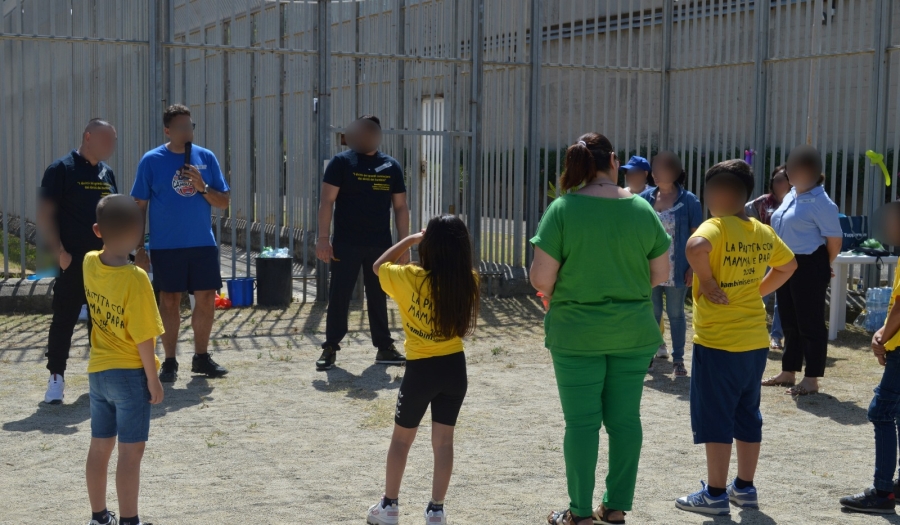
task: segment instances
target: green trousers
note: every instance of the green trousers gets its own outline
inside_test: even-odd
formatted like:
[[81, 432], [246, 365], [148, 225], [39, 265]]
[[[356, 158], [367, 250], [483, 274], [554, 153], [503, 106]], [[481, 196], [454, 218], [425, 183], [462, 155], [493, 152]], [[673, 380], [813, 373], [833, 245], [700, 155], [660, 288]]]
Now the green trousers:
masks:
[[551, 350], [565, 422], [564, 453], [571, 512], [580, 517], [588, 517], [592, 514], [600, 428], [605, 425], [609, 443], [608, 470], [603, 504], [606, 508], [630, 512], [632, 507], [642, 441], [642, 427], [640, 417], [640, 405], [644, 381], [652, 351], [623, 355], [576, 356], [564, 351]]

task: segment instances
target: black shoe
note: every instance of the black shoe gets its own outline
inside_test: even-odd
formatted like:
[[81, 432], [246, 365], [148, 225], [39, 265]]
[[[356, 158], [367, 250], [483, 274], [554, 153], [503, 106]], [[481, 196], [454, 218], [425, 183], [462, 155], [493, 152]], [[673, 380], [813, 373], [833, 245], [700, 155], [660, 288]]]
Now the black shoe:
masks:
[[862, 493], [845, 497], [840, 499], [840, 504], [844, 507], [848, 509], [860, 512], [882, 514], [893, 514], [895, 511], [895, 499], [893, 493], [886, 497], [879, 497], [875, 489], [871, 486]]
[[209, 354], [194, 354], [192, 361], [192, 373], [203, 374], [210, 378], [214, 378], [221, 377], [227, 374], [228, 370], [216, 363]]
[[377, 364], [398, 365], [402, 365], [406, 363], [406, 357], [399, 353], [393, 344], [386, 348], [379, 349], [376, 355], [375, 362]]
[[323, 351], [320, 357], [316, 362], [316, 371], [325, 371], [334, 368], [336, 359], [336, 354], [337, 350], [331, 345], [327, 345], [323, 347]]
[[163, 362], [159, 376], [160, 382], [167, 383], [173, 383], [177, 380], [178, 374], [178, 370], [179, 366], [177, 361], [167, 361], [169, 360]]
[[900, 497], [900, 480], [894, 482], [894, 484], [893, 491], [895, 495], [895, 499]]

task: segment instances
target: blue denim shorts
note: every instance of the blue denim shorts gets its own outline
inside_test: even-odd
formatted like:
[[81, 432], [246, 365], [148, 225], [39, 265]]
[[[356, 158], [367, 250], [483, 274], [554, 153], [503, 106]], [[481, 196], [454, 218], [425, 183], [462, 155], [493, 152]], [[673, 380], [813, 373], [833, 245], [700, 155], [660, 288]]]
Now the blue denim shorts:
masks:
[[148, 441], [151, 411], [150, 398], [146, 375], [144, 369], [114, 369], [89, 374], [91, 421], [92, 438], [110, 438], [118, 436], [119, 443], [135, 443]]
[[743, 352], [731, 352], [709, 348], [695, 343], [692, 358], [690, 394], [690, 412], [694, 443], [732, 443], [734, 439], [750, 443], [761, 443], [763, 418], [760, 409], [761, 380], [766, 368], [768, 348]]

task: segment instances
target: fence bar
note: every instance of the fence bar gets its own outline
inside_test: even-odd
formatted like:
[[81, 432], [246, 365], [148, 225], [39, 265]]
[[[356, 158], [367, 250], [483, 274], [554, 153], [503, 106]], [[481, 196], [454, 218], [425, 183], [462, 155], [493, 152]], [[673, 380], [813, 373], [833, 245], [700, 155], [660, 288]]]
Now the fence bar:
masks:
[[[326, 163], [330, 160], [332, 153], [331, 132], [329, 128], [331, 121], [330, 92], [331, 91], [330, 68], [331, 57], [330, 48], [331, 21], [329, 8], [331, 0], [318, 0], [318, 23], [317, 27], [318, 47], [317, 112], [317, 127], [318, 161], [317, 165], [318, 181], [322, 180]], [[327, 264], [317, 260], [317, 275], [316, 302], [323, 302], [327, 300], [328, 281]], [[312, 184], [311, 193], [314, 197], [313, 206], [317, 205], [320, 197], [320, 184]]]
[[468, 215], [468, 226], [473, 239], [473, 255], [475, 264], [479, 264], [482, 258], [482, 233], [481, 229], [482, 201], [481, 191], [482, 179], [482, 153], [483, 149], [482, 118], [483, 80], [484, 76], [483, 65], [484, 43], [483, 23], [484, 19], [484, 0], [472, 0], [471, 71], [470, 115], [472, 134], [471, 142], [470, 175], [469, 187], [470, 195]]
[[[542, 0], [531, 0], [530, 52], [530, 60], [531, 64], [530, 75], [528, 134], [528, 181], [526, 185], [526, 218], [525, 233], [526, 237], [530, 235], [537, 230], [541, 192], [539, 187], [541, 179], [540, 175], [541, 105], [541, 79], [543, 35], [542, 15], [543, 11]], [[526, 242], [525, 264], [527, 268], [533, 259], [533, 247]]]
[[767, 170], [765, 165], [767, 145], [767, 112], [768, 90], [767, 63], [769, 48], [769, 23], [771, 8], [771, 0], [756, 0], [756, 7], [755, 11], [756, 19], [755, 82], [755, 103], [753, 148], [757, 153], [753, 158], [753, 168], [755, 175], [754, 197], [765, 193]]

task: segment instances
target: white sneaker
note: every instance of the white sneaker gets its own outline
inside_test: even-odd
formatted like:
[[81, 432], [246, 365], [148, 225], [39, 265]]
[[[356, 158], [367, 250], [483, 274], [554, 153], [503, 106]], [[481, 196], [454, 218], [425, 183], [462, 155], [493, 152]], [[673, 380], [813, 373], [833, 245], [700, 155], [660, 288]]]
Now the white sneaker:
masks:
[[101, 523], [97, 521], [92, 519], [87, 525], [118, 525], [117, 519], [115, 515], [112, 511], [108, 511], [109, 513], [109, 521], [105, 523]]
[[368, 509], [367, 522], [370, 525], [397, 525], [399, 522], [399, 510], [398, 505], [394, 504], [386, 508], [383, 508], [380, 501]]
[[63, 376], [56, 374], [51, 374], [48, 384], [47, 390], [45, 394], [45, 403], [53, 405], [62, 403], [64, 396], [64, 380]]
[[668, 358], [669, 354], [667, 347], [665, 343], [660, 346], [656, 355], [657, 358], [661, 358], [664, 359]]
[[434, 511], [430, 511], [426, 510], [425, 516], [426, 522], [425, 520], [426, 525], [447, 525], [446, 514], [444, 510]]

